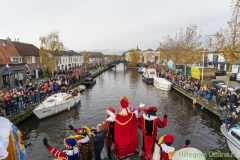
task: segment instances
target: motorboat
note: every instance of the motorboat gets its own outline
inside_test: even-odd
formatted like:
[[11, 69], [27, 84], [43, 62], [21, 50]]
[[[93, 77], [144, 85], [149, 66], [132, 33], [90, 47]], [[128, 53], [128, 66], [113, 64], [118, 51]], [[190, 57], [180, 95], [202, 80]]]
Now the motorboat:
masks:
[[86, 88], [86, 86], [85, 85], [82, 85], [78, 86], [78, 88], [79, 92], [83, 92]]
[[154, 86], [161, 90], [167, 91], [171, 90], [172, 85], [173, 84], [164, 78], [156, 78], [158, 77], [154, 78]]
[[154, 78], [157, 78], [157, 74], [156, 69], [151, 68], [149, 69], [145, 69], [145, 70], [142, 75], [143, 82], [144, 81], [148, 83], [153, 83], [154, 82]]
[[224, 136], [226, 137], [228, 146], [233, 155], [238, 159], [240, 159], [240, 127], [238, 126], [239, 127], [234, 127], [230, 129], [227, 128], [226, 124], [223, 124], [220, 128], [221, 131]]
[[143, 71], [144, 67], [139, 67], [138, 69], [138, 73], [143, 73]]
[[67, 110], [71, 110], [69, 109], [77, 104], [75, 103], [79, 103], [80, 99], [80, 93], [79, 93], [75, 96], [74, 96], [70, 93], [58, 93], [51, 96], [50, 96], [36, 107], [33, 111], [34, 114], [40, 119], [41, 119], [54, 115], [58, 113]]
[[96, 80], [92, 78], [87, 78], [81, 83], [84, 85], [92, 85], [96, 84]]

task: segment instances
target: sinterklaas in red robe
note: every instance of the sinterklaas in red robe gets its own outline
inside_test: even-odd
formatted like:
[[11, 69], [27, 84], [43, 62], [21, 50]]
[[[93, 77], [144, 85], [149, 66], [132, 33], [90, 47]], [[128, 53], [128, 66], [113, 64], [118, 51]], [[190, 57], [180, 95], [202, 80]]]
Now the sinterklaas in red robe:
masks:
[[129, 115], [123, 116], [119, 114], [116, 115], [114, 129], [114, 154], [119, 158], [123, 158], [129, 156], [131, 156], [138, 148], [138, 135], [137, 130], [136, 117], [135, 113], [131, 113], [131, 112], [127, 114]]

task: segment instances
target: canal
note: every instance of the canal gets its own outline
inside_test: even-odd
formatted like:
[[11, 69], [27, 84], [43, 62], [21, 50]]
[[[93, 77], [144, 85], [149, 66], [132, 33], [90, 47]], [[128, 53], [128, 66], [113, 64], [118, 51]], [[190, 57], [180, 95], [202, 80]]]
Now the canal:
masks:
[[[55, 158], [50, 154], [42, 143], [42, 139], [46, 136], [49, 140], [49, 144], [59, 149], [64, 149], [63, 142], [64, 138], [70, 135], [74, 135], [73, 131], [68, 130], [67, 126], [71, 124], [75, 127], [80, 127], [84, 125], [91, 127], [95, 126], [105, 120], [107, 116], [106, 111], [107, 107], [113, 107], [117, 112], [120, 107], [119, 102], [123, 96], [127, 96], [130, 102], [129, 106], [137, 106], [142, 102], [147, 106], [156, 105], [158, 109], [157, 115], [162, 119], [163, 116], [166, 112], [169, 121], [166, 127], [158, 130], [158, 137], [169, 133], [175, 136], [175, 140], [173, 146], [177, 149], [182, 149], [186, 139], [190, 139], [191, 141], [190, 147], [198, 148], [200, 150], [205, 153], [221, 151], [222, 152], [229, 152], [224, 136], [221, 134], [220, 129], [221, 123], [215, 115], [202, 110], [198, 107], [189, 102], [183, 97], [174, 91], [167, 92], [158, 90], [152, 85], [148, 85], [143, 82], [140, 74], [137, 73], [137, 69], [128, 69], [124, 70], [123, 64], [119, 64], [116, 68], [113, 68], [105, 72], [96, 78], [97, 83], [82, 93], [81, 102], [76, 110], [73, 108], [69, 111], [63, 112], [55, 116], [40, 121], [35, 115], [18, 125], [23, 134], [23, 140], [26, 147], [27, 155], [26, 160], [51, 160]], [[234, 160], [234, 158], [208, 158], [206, 159], [223, 160]]]

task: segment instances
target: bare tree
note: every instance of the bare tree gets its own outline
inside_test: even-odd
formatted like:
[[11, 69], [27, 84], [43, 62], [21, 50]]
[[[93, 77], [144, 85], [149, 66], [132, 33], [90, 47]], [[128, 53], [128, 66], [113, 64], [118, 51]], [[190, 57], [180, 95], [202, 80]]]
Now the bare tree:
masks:
[[54, 74], [54, 70], [57, 70], [57, 65], [59, 61], [61, 55], [64, 50], [64, 46], [62, 42], [60, 41], [59, 37], [59, 33], [58, 31], [54, 31], [52, 32], [51, 32], [45, 36], [42, 36], [39, 38], [40, 42], [40, 53], [39, 53], [41, 58], [41, 62], [44, 67], [45, 65], [47, 69], [51, 72], [52, 72], [52, 76]]
[[140, 58], [140, 55], [138, 50], [132, 49], [130, 52], [130, 62], [131, 66], [137, 66], [135, 65], [139, 62]]
[[179, 63], [183, 63], [185, 66], [185, 70], [188, 63], [195, 63], [201, 60], [200, 59], [201, 55], [199, 51], [199, 47], [201, 46], [201, 42], [198, 41], [201, 37], [200, 33], [197, 33], [197, 26], [195, 25], [188, 26], [185, 31], [183, 28], [178, 29], [174, 37], [170, 35], [168, 35], [164, 36], [164, 41], [160, 44], [161, 58], [166, 58], [164, 59], [172, 60], [174, 64], [174, 71], [176, 71], [176, 64]]
[[230, 20], [227, 22], [228, 26], [226, 29], [224, 29], [220, 28], [220, 32], [219, 30], [216, 35], [216, 40], [213, 44], [211, 38], [208, 39], [208, 47], [212, 48], [217, 52], [223, 56], [229, 63], [228, 74], [227, 78], [227, 82], [226, 86], [225, 93], [227, 93], [228, 89], [229, 82], [231, 69], [233, 64], [238, 61], [240, 60], [240, 24], [239, 20], [240, 12], [240, 0], [232, 0], [231, 7], [232, 12], [232, 16]]

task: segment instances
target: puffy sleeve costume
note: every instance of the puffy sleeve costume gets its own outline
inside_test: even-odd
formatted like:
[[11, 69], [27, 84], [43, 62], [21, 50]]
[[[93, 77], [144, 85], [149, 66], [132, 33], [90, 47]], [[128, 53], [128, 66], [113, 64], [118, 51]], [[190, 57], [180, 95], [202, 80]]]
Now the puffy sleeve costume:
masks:
[[74, 128], [74, 132], [75, 132], [79, 135], [71, 136], [69, 137], [72, 138], [73, 138], [78, 142], [79, 154], [81, 160], [88, 160], [93, 158], [94, 156], [94, 149], [93, 144], [90, 138], [89, 137], [91, 132], [89, 128], [86, 126], [82, 126], [82, 128]]
[[163, 118], [162, 122], [156, 115], [156, 112], [157, 110], [155, 106], [151, 106], [147, 111], [150, 111], [155, 114], [151, 115], [147, 114], [143, 114], [140, 118], [139, 123], [138, 121], [138, 126], [140, 126], [142, 130], [143, 138], [142, 154], [142, 158], [145, 158], [146, 154], [147, 154], [148, 159], [151, 159], [154, 151], [155, 140], [157, 135], [157, 129], [158, 127], [161, 128], [165, 127], [167, 124], [167, 118]]
[[21, 131], [6, 118], [2, 117], [0, 117], [0, 123], [1, 121], [0, 130], [0, 159], [7, 160], [24, 160], [25, 156], [26, 158], [26, 153], [25, 148], [22, 141], [22, 135]]
[[122, 100], [120, 102], [121, 107], [120, 111], [116, 116], [115, 120], [114, 133], [114, 154], [119, 158], [124, 158], [132, 155], [138, 148], [138, 137], [136, 121], [136, 117], [135, 113], [131, 113], [128, 108], [129, 101], [128, 101], [127, 97], [124, 96]]
[[76, 140], [72, 138], [65, 138], [63, 142], [64, 142], [64, 146], [66, 147], [66, 150], [62, 151], [60, 151], [53, 147], [49, 145], [47, 147], [48, 151], [57, 158], [59, 159], [57, 160], [77, 160], [79, 159], [78, 154], [79, 151], [77, 147], [76, 146]]

